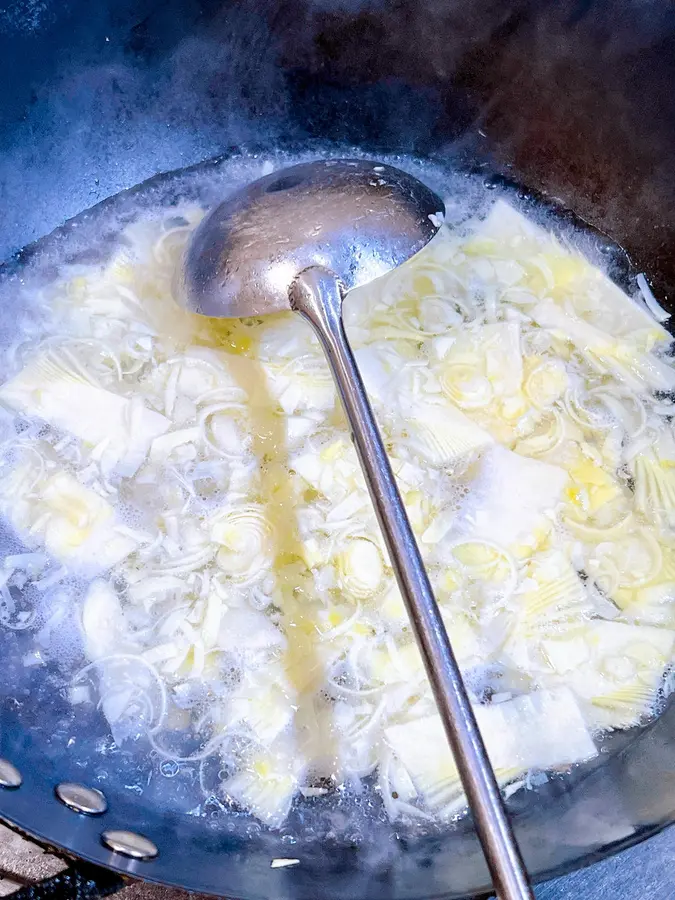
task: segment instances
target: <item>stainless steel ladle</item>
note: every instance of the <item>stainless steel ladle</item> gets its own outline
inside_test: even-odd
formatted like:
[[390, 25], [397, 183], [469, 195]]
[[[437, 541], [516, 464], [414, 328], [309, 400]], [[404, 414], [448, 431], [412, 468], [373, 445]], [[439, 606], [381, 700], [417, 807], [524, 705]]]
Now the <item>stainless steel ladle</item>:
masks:
[[428, 243], [440, 228], [445, 206], [438, 196], [413, 177], [390, 166], [359, 160], [322, 160], [283, 169], [258, 180], [226, 199], [198, 226], [186, 253], [182, 275], [182, 293], [188, 309], [212, 317], [259, 316], [292, 308], [311, 323], [325, 351], [351, 427], [354, 442], [394, 569], [474, 819], [498, 896], [503, 900], [526, 900], [533, 897], [527, 875], [477, 723], [390, 466], [366, 392], [344, 330], [341, 311], [345, 292], [375, 279], [408, 260]]

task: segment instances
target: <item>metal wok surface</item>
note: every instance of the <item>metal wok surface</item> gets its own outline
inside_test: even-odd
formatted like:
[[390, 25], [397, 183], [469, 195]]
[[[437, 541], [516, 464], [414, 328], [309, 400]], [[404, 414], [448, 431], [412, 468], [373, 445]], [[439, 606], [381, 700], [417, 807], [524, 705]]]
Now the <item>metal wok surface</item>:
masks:
[[[5, 213], [0, 235], [6, 256], [95, 201], [161, 171], [182, 166], [244, 143], [266, 149], [286, 144], [311, 148], [333, 138], [370, 153], [413, 152], [494, 169], [560, 200], [625, 246], [638, 269], [649, 272], [661, 297], [675, 290], [675, 197], [672, 152], [675, 118], [672, 96], [675, 33], [666, 9], [655, 3], [606, 5], [596, 2], [477, 4], [452, 3], [304, 2], [102, 2], [93, 16], [87, 4], [73, 0], [59, 5], [46, 2], [30, 21], [16, 12], [0, 24], [4, 91], [0, 100], [0, 197]], [[92, 861], [153, 880], [232, 897], [257, 898], [412, 898], [477, 895], [487, 890], [487, 875], [471, 829], [420, 837], [394, 832], [383, 821], [355, 831], [355, 841], [335, 840], [326, 828], [321, 840], [297, 842], [309, 822], [292, 819], [289, 833], [269, 834], [239, 821], [191, 817], [180, 810], [190, 786], [173, 777], [169, 794], [139, 782], [130, 759], [106, 752], [106, 726], [99, 720], [77, 722], [53, 683], [41, 677], [25, 684], [10, 662], [16, 651], [0, 644], [4, 668], [0, 698], [0, 754], [19, 763], [25, 784], [17, 791], [0, 791], [0, 814], [51, 843]], [[675, 819], [675, 713], [671, 707], [645, 729], [618, 735], [594, 765], [511, 800], [526, 860], [540, 878], [567, 871], [645, 838]], [[105, 821], [73, 815], [53, 798], [56, 782], [96, 780], [109, 800]], [[111, 854], [99, 843], [102, 827], [132, 828], [153, 838], [161, 853], [153, 862], [132, 862]], [[59, 254], [87, 252], [86, 230], [102, 212], [93, 211], [46, 241]], [[191, 173], [156, 179], [142, 190], [150, 203], [171, 203], [178, 192], [190, 195]], [[45, 246], [31, 248], [5, 268], [6, 287]], [[138, 195], [116, 197], [122, 221], [138, 201]], [[272, 858], [300, 857], [296, 868], [270, 869]], [[11, 297], [3, 288], [2, 309], [11, 308]], [[219, 162], [211, 163], [217, 186]]]

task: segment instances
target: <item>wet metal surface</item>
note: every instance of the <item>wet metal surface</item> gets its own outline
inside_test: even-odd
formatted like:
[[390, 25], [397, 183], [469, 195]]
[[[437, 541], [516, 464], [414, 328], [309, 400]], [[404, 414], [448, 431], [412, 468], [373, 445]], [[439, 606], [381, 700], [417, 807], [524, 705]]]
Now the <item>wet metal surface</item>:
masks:
[[[540, 886], [536, 890], [537, 900], [577, 900], [580, 896], [586, 900], [601, 900], [621, 896], [621, 900], [644, 900], [649, 897], [661, 900], [675, 896], [675, 829], [671, 828], [647, 842], [594, 866]], [[66, 869], [66, 862], [0, 824], [0, 897], [8, 896], [25, 886], [56, 875]], [[121, 900], [206, 900], [205, 896], [141, 882], [133, 882], [114, 895]], [[316, 899], [321, 900], [319, 890]]]

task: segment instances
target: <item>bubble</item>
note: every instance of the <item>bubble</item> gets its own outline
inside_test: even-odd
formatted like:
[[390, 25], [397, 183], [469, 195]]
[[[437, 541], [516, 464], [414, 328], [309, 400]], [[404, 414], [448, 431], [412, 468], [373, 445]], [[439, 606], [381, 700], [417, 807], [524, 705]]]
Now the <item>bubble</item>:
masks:
[[174, 761], [168, 760], [161, 763], [159, 768], [161, 775], [167, 778], [173, 778], [179, 774], [180, 768], [179, 764]]

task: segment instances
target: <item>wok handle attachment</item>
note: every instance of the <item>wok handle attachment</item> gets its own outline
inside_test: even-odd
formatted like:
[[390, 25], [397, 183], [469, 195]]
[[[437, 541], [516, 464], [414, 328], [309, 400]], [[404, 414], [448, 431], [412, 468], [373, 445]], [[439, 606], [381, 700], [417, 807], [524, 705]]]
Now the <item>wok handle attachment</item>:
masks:
[[478, 725], [413, 533], [354, 357], [345, 334], [341, 313], [342, 293], [339, 281], [333, 273], [319, 267], [312, 267], [300, 273], [290, 289], [291, 305], [309, 321], [323, 346], [352, 431], [352, 435], [398, 583], [434, 694], [436, 702], [473, 816], [478, 834], [499, 900], [534, 900], [530, 883]]

